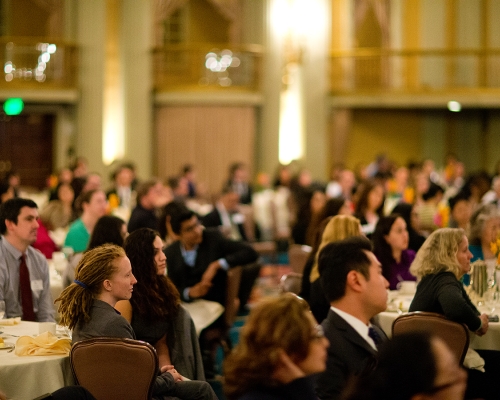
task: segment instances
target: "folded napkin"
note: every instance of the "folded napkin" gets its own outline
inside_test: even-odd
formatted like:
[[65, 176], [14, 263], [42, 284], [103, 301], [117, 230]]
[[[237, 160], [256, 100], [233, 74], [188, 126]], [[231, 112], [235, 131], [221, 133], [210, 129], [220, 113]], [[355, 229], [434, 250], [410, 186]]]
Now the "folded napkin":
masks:
[[483, 358], [474, 350], [469, 347], [466, 354], [463, 365], [467, 368], [471, 369], [475, 369], [481, 371], [481, 372], [485, 372], [484, 365], [485, 367], [485, 362]]
[[16, 317], [12, 318], [0, 319], [0, 325], [6, 326], [10, 326], [20, 324], [21, 320], [21, 317]]
[[17, 340], [15, 348], [15, 355], [22, 356], [67, 355], [69, 354], [71, 347], [71, 340], [67, 338], [58, 339], [56, 336], [49, 332], [45, 332], [35, 337], [27, 336], [22, 336]]

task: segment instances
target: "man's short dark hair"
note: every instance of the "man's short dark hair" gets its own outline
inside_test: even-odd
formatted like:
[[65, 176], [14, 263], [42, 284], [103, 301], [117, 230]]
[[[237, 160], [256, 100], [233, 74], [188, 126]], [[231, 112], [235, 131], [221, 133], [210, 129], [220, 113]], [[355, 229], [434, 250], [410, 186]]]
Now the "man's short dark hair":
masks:
[[175, 212], [171, 215], [171, 219], [170, 221], [173, 232], [178, 235], [181, 233], [181, 226], [183, 222], [188, 220], [192, 218], [192, 217], [196, 215], [194, 211], [191, 210], [186, 207], [184, 207]]
[[320, 276], [320, 283], [329, 302], [335, 301], [342, 298], [345, 294], [347, 274], [352, 270], [358, 271], [367, 279], [369, 279], [369, 272], [370, 260], [365, 252], [373, 250], [370, 241], [366, 238], [361, 236], [357, 236], [330, 243], [323, 248], [319, 254], [318, 265]]
[[5, 221], [7, 220], [11, 221], [16, 224], [18, 223], [18, 216], [20, 212], [23, 207], [38, 208], [37, 204], [33, 201], [29, 199], [19, 198], [14, 198], [8, 200], [0, 205], [0, 233], [5, 234], [7, 230]]

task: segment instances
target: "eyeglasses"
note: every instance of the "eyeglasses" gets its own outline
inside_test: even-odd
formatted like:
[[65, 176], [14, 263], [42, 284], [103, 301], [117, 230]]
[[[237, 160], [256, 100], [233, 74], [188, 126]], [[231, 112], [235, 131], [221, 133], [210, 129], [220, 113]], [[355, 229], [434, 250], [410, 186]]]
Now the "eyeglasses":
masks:
[[322, 326], [318, 324], [314, 328], [314, 330], [311, 336], [311, 340], [315, 340], [324, 338], [325, 336], [324, 330]]

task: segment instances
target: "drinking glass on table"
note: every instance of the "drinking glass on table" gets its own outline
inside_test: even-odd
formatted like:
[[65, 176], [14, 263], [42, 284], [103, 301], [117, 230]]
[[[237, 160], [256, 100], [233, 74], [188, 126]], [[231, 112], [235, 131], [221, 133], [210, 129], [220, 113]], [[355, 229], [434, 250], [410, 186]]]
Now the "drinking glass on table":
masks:
[[500, 292], [490, 290], [484, 293], [485, 306], [486, 305], [489, 309], [490, 307], [490, 314], [492, 315], [498, 305], [499, 305], [500, 301]]
[[0, 303], [0, 319], [3, 319], [5, 314], [5, 301], [1, 300]]

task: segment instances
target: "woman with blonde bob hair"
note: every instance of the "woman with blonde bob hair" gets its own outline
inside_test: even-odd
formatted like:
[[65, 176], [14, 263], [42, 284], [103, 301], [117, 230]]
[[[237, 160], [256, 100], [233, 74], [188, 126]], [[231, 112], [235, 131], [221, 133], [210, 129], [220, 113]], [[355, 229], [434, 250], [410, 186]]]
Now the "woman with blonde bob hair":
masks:
[[435, 231], [428, 237], [417, 253], [416, 257], [410, 268], [410, 272], [419, 279], [415, 295], [408, 311], [426, 311], [439, 313], [454, 321], [466, 324], [470, 330], [480, 335], [485, 334], [488, 328], [488, 318], [486, 314], [481, 315], [467, 295], [459, 279], [470, 270], [470, 260], [472, 256], [468, 247], [468, 240], [463, 229], [457, 228], [443, 228]]
[[323, 333], [321, 326], [317, 325], [305, 301], [290, 293], [265, 301], [254, 308], [242, 330], [239, 343], [225, 361], [225, 391], [229, 400], [286, 399], [317, 400], [310, 375], [324, 371], [326, 367], [326, 350], [329, 344]]
[[307, 298], [313, 314], [317, 321], [320, 322], [327, 316], [330, 305], [325, 296], [319, 280], [318, 261], [318, 257], [320, 252], [327, 244], [354, 236], [362, 236], [360, 221], [355, 217], [348, 215], [336, 215], [329, 220], [323, 231], [318, 249], [315, 254], [310, 274], [307, 274], [307, 268], [304, 269], [304, 275], [303, 279], [309, 282], [303, 282], [303, 286], [309, 284], [309, 288]]
[[[416, 293], [408, 311], [423, 311], [439, 313], [453, 321], [466, 324], [469, 330], [480, 336], [484, 335], [488, 330], [488, 316], [479, 312], [469, 298], [465, 291], [460, 279], [465, 273], [469, 272], [472, 254], [469, 250], [468, 240], [463, 229], [449, 228], [443, 228], [435, 231], [428, 237], [418, 252], [415, 259], [410, 268], [410, 272], [418, 278], [418, 283]], [[494, 399], [498, 398], [498, 373], [495, 366], [500, 365], [497, 355], [487, 352], [478, 351], [479, 355], [487, 360], [481, 362], [484, 372], [469, 369], [468, 386], [466, 398], [477, 398]], [[465, 357], [464, 366], [478, 369], [478, 356], [473, 364], [469, 362], [469, 356]]]

